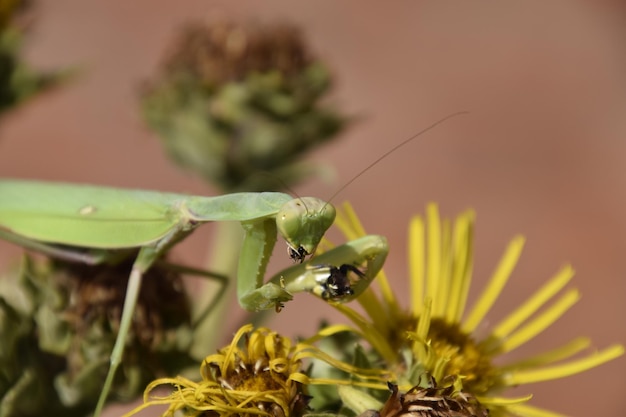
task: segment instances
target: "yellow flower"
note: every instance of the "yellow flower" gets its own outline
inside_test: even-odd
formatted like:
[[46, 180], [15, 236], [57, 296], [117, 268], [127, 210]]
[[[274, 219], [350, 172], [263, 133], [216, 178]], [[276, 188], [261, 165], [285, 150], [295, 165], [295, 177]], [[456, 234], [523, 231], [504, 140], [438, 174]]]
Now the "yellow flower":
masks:
[[[380, 382], [389, 378], [388, 373], [383, 371], [362, 370], [334, 359], [319, 350], [306, 341], [292, 345], [291, 340], [265, 328], [253, 329], [253, 325], [246, 325], [240, 328], [229, 345], [204, 359], [200, 369], [202, 381], [196, 382], [182, 376], [158, 379], [149, 384], [144, 393], [144, 403], [123, 417], [128, 417], [152, 405], [169, 405], [163, 417], [173, 417], [180, 410], [184, 416], [196, 417], [203, 416], [249, 416], [258, 415], [283, 417], [300, 416], [308, 409], [309, 396], [304, 392], [304, 386], [313, 384], [322, 385], [349, 385], [354, 382], [343, 380], [310, 378], [302, 370], [303, 360], [310, 358], [320, 360], [337, 369], [359, 377], [364, 381], [357, 385], [380, 388]], [[163, 397], [153, 396], [153, 390], [164, 385], [174, 386], [173, 392]], [[314, 341], [325, 336], [316, 334], [310, 341]], [[244, 346], [238, 347], [243, 338]]]
[[[487, 337], [479, 338], [474, 333], [498, 297], [511, 274], [524, 246], [524, 237], [515, 237], [510, 243], [486, 288], [471, 308], [467, 308], [467, 299], [472, 275], [473, 253], [472, 239], [474, 214], [468, 211], [458, 216], [454, 222], [440, 219], [436, 204], [427, 206], [426, 220], [419, 216], [412, 218], [409, 229], [410, 305], [409, 309], [402, 309], [383, 272], [375, 279], [380, 289], [380, 297], [369, 287], [357, 300], [364, 310], [364, 316], [346, 305], [336, 304], [336, 308], [353, 321], [357, 332], [373, 347], [384, 360], [388, 369], [395, 373], [403, 390], [416, 385], [415, 380], [426, 372], [439, 381], [451, 376], [461, 378], [463, 390], [473, 396], [490, 409], [491, 416], [557, 417], [561, 415], [526, 403], [532, 396], [512, 399], [496, 396], [505, 388], [560, 378], [579, 373], [619, 357], [624, 353], [624, 346], [616, 345], [576, 358], [571, 358], [589, 347], [590, 341], [585, 338], [577, 338], [557, 349], [505, 365], [495, 364], [494, 359], [521, 346], [550, 326], [579, 299], [579, 292], [573, 288], [562, 291], [574, 274], [571, 266], [565, 266], [530, 297], [493, 327]], [[336, 223], [349, 240], [366, 234], [349, 204], [338, 212]]]

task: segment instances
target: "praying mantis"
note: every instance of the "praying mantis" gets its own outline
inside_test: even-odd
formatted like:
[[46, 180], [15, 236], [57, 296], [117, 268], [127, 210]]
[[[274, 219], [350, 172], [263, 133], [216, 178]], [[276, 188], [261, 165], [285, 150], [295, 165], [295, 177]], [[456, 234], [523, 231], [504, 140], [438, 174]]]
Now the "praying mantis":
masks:
[[304, 265], [263, 283], [266, 266], [279, 233], [287, 240], [289, 256], [300, 263], [312, 253], [336, 216], [332, 205], [314, 197], [293, 198], [284, 193], [239, 193], [208, 197], [80, 185], [19, 180], [0, 180], [0, 238], [61, 259], [96, 264], [133, 255], [135, 259], [130, 275], [118, 336], [111, 355], [110, 366], [95, 414], [99, 415], [113, 382], [114, 375], [120, 363], [143, 275], [161, 255], [203, 223], [215, 221], [239, 221], [243, 227], [244, 235], [237, 275], [237, 290], [239, 302], [246, 310], [255, 311], [281, 306], [292, 298], [293, 293], [308, 291], [326, 300], [347, 301], [358, 295], [347, 279], [347, 270], [359, 271], [352, 265], [366, 263], [365, 273], [359, 272], [358, 290], [362, 291], [381, 268], [387, 253], [386, 240], [379, 236], [371, 236], [354, 241], [321, 255], [315, 262], [324, 265], [351, 265], [329, 270], [325, 267], [312, 267]]
[[[0, 238], [60, 259], [93, 264], [115, 261], [130, 256], [135, 257], [128, 284], [119, 331], [110, 359], [110, 366], [94, 415], [98, 417], [104, 405], [120, 362], [144, 274], [162, 255], [203, 223], [218, 221], [235, 221], [241, 223], [244, 233], [237, 273], [237, 294], [241, 307], [251, 311], [279, 308], [297, 292], [309, 292], [327, 301], [346, 302], [355, 298], [366, 289], [382, 267], [388, 251], [387, 241], [383, 236], [371, 235], [347, 243], [316, 257], [314, 261], [303, 263], [306, 257], [313, 254], [318, 244], [336, 217], [333, 205], [313, 197], [294, 198], [286, 194], [273, 192], [229, 194], [213, 197], [81, 185], [20, 180], [0, 180]], [[279, 232], [286, 241], [290, 257], [299, 264], [264, 281], [265, 270]], [[450, 118], [467, 112], [458, 112], [445, 117], [396, 146], [362, 171], [366, 170], [399, 147]], [[348, 272], [354, 272], [359, 279], [349, 280]], [[356, 266], [363, 266], [364, 273]], [[220, 277], [210, 273], [205, 275]]]

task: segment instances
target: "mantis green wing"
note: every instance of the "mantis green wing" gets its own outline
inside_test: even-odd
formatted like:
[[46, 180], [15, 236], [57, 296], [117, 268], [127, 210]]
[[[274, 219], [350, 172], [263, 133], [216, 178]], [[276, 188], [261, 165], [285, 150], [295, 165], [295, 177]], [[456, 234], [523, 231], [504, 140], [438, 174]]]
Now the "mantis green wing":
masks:
[[0, 185], [0, 227], [7, 229], [13, 233], [33, 240], [78, 247], [110, 249], [135, 248], [162, 242], [170, 235], [191, 230], [200, 223], [214, 221], [253, 221], [274, 216], [284, 204], [292, 199], [289, 195], [281, 193], [240, 193], [214, 197], [195, 197], [179, 194], [68, 184], [13, 180], [1, 180]]
[[[281, 193], [237, 193], [214, 197], [190, 196], [179, 194], [57, 183], [38, 182], [18, 180], [1, 180], [0, 185], [0, 229], [0, 237], [32, 249], [44, 251], [71, 260], [82, 260], [88, 257], [73, 251], [61, 251], [57, 248], [40, 244], [65, 245], [76, 248], [115, 250], [134, 248], [141, 249], [137, 266], [147, 269], [162, 251], [183, 238], [200, 224], [213, 221], [240, 221], [245, 233], [238, 271], [238, 296], [241, 306], [248, 310], [255, 311], [270, 308], [292, 298], [287, 292], [271, 282], [262, 289], [265, 269], [276, 240], [277, 230], [284, 236], [289, 245], [292, 258], [302, 261], [306, 255], [313, 253], [317, 244], [334, 220], [335, 211], [333, 206], [315, 198], [292, 199], [289, 195]], [[95, 259], [107, 259], [101, 252], [96, 252]]]

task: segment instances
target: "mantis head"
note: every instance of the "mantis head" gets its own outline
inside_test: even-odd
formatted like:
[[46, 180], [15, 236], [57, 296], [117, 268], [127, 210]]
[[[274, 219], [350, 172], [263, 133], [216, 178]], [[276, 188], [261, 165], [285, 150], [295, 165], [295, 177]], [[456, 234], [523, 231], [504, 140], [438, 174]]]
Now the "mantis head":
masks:
[[306, 256], [313, 254], [318, 244], [328, 229], [333, 224], [336, 214], [336, 210], [331, 204], [317, 198], [311, 197], [304, 197], [291, 200], [283, 205], [276, 216], [276, 221], [277, 227], [280, 233], [287, 242], [289, 255], [294, 261], [302, 263]]

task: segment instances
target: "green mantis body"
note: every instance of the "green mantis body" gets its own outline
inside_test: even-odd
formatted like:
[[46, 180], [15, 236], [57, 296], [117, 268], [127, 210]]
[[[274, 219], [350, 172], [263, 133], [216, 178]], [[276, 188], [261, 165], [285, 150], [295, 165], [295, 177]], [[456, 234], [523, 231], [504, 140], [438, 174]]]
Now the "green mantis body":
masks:
[[[130, 275], [119, 332], [111, 357], [110, 367], [95, 413], [97, 417], [102, 409], [121, 359], [143, 275], [161, 255], [203, 223], [215, 221], [239, 221], [245, 231], [237, 271], [237, 291], [239, 302], [245, 309], [252, 311], [278, 307], [292, 299], [292, 293], [307, 291], [330, 301], [349, 301], [365, 289], [382, 266], [387, 253], [387, 241], [381, 236], [368, 236], [329, 251], [315, 259], [316, 266], [305, 264], [295, 266], [264, 283], [266, 266], [279, 233], [286, 239], [290, 258], [300, 262], [313, 252], [326, 231], [334, 222], [335, 210], [331, 204], [309, 197], [295, 199], [283, 193], [239, 193], [213, 197], [190, 196], [179, 194], [18, 180], [0, 180], [0, 238], [16, 243], [24, 247], [64, 259], [95, 264], [126, 256], [136, 256]], [[359, 277], [353, 284], [347, 277], [348, 271], [354, 271]], [[367, 263], [363, 274], [354, 266]]]
[[[210, 197], [54, 183], [13, 180], [0, 180], [0, 238], [65, 260], [92, 263], [105, 262], [127, 256], [136, 256], [130, 275], [119, 331], [111, 356], [110, 367], [94, 415], [98, 417], [106, 399], [122, 355], [143, 275], [161, 255], [201, 224], [214, 221], [239, 221], [245, 231], [237, 272], [237, 291], [239, 302], [245, 309], [253, 311], [271, 308], [279, 308], [297, 292], [309, 292], [325, 300], [339, 302], [349, 301], [365, 290], [381, 268], [388, 251], [386, 238], [379, 236], [367, 236], [347, 243], [321, 255], [312, 261], [289, 268], [265, 282], [264, 273], [279, 232], [287, 242], [289, 256], [295, 261], [302, 263], [307, 255], [311, 255], [336, 216], [332, 204], [313, 197], [296, 198], [280, 193], [241, 193]], [[447, 120], [468, 113], [462, 111], [448, 115], [395, 146], [364, 169], [337, 192], [342, 190], [359, 176], [391, 153]], [[348, 278], [349, 271], [359, 276], [354, 282]], [[364, 273], [356, 267], [364, 264]]]

